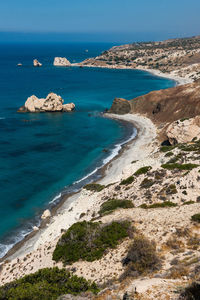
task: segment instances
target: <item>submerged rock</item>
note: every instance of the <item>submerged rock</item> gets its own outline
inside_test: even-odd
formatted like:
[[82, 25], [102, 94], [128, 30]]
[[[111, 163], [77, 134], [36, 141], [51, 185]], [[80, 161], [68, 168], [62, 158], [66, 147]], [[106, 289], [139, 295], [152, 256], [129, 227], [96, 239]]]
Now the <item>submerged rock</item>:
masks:
[[64, 104], [63, 105], [64, 101], [61, 96], [58, 95], [54, 93], [49, 93], [45, 99], [43, 98], [40, 99], [33, 95], [26, 100], [25, 105], [19, 108], [18, 112], [33, 112], [31, 113], [40, 112], [70, 112], [74, 110], [75, 108], [75, 104], [73, 103]]
[[65, 66], [63, 67], [67, 66], [70, 66], [71, 64], [67, 58], [63, 57], [55, 57], [54, 60], [53, 65], [56, 66]]
[[33, 66], [36, 67], [41, 67], [43, 65], [36, 59], [34, 59], [33, 62]]

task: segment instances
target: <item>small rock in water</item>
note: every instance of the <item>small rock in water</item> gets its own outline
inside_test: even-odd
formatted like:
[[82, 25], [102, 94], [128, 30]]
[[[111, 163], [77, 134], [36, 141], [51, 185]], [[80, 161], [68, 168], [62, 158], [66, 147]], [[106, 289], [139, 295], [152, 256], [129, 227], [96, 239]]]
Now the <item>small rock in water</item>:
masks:
[[36, 59], [34, 59], [33, 62], [33, 66], [36, 67], [41, 67], [43, 65]]
[[36, 226], [33, 226], [33, 230], [36, 231], [40, 229]]

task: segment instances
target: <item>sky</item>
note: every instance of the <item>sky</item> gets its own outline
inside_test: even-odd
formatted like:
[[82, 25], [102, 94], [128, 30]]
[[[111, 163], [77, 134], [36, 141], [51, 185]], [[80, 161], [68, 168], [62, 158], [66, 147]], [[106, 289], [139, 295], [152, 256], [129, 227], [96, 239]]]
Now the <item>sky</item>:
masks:
[[18, 40], [28, 39], [30, 35], [35, 39], [49, 39], [57, 37], [57, 40], [84, 40], [93, 41], [98, 40], [114, 42], [112, 41], [150, 40], [158, 40], [164, 38], [190, 36], [200, 34], [200, 20], [199, 16], [200, 8], [200, 0], [99, 0], [0, 0], [0, 39], [20, 39]]

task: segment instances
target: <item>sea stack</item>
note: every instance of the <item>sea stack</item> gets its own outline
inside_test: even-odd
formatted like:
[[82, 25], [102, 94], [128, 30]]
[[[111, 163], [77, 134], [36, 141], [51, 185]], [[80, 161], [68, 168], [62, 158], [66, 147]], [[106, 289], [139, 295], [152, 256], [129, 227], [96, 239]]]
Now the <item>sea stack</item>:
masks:
[[27, 99], [27, 100], [23, 106], [19, 108], [18, 112], [30, 112], [34, 113], [41, 112], [70, 112], [74, 110], [75, 108], [75, 104], [73, 103], [64, 104], [63, 105], [64, 101], [61, 96], [58, 95], [54, 93], [49, 93], [46, 98], [42, 98], [40, 99], [33, 95]]
[[22, 63], [18, 63], [17, 66], [22, 66]]
[[36, 67], [41, 67], [43, 65], [36, 59], [34, 59], [33, 62], [33, 66]]
[[63, 57], [55, 57], [54, 60], [53, 65], [56, 66], [63, 66], [64, 67], [71, 66], [71, 64], [67, 58]]

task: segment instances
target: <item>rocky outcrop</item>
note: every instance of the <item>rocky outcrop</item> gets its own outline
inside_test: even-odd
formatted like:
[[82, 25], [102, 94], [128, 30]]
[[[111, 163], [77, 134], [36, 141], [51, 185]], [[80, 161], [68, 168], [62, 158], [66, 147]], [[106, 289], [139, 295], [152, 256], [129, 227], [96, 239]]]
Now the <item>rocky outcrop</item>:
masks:
[[38, 98], [34, 95], [28, 98], [24, 106], [23, 106], [17, 111], [20, 112], [33, 112], [31, 113], [40, 112], [70, 112], [74, 110], [76, 108], [75, 107], [74, 103], [62, 104], [65, 102], [64, 101], [61, 96], [58, 95], [54, 93], [50, 93], [45, 99], [43, 98], [40, 99]]
[[33, 66], [36, 67], [41, 67], [43, 65], [36, 59], [34, 59], [33, 62]]
[[41, 217], [41, 219], [45, 220], [46, 219], [52, 216], [51, 215], [50, 209], [49, 211], [48, 209], [44, 211]]
[[154, 123], [158, 124], [166, 123], [170, 123], [177, 120], [185, 118], [191, 118], [195, 117], [200, 114], [200, 80], [199, 80], [192, 83], [171, 88], [157, 91], [153, 91], [147, 94], [133, 99], [129, 101], [124, 99], [115, 99], [111, 108], [110, 112], [118, 114], [122, 114], [128, 112], [141, 114], [151, 119]]
[[109, 111], [108, 112], [108, 113], [121, 114], [119, 115], [130, 113], [131, 111], [131, 106], [129, 101], [121, 98], [115, 98], [111, 107]]
[[55, 57], [54, 60], [53, 65], [56, 66], [63, 66], [64, 67], [72, 65], [71, 64], [67, 58], [63, 57]]
[[194, 138], [199, 139], [200, 139], [200, 116], [197, 116], [194, 118], [183, 120], [179, 120], [174, 122], [169, 125], [166, 131], [166, 134], [170, 144], [174, 145], [178, 143], [184, 143], [191, 142]]

